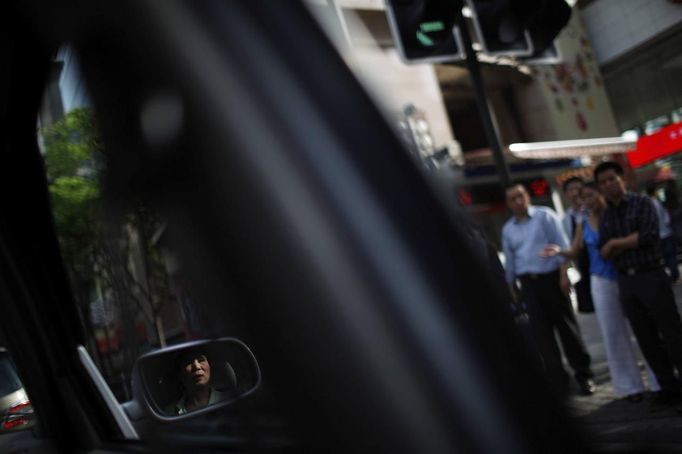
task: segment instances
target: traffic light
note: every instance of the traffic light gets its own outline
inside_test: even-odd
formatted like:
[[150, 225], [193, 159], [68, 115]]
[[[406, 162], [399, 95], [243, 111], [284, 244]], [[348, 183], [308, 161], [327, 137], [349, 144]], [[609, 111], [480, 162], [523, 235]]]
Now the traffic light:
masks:
[[486, 54], [537, 58], [543, 54], [545, 50], [551, 46], [554, 39], [570, 19], [571, 9], [564, 0], [467, 0], [467, 5], [471, 11], [475, 30], [483, 50]]
[[527, 57], [521, 57], [517, 60], [527, 65], [552, 65], [561, 63], [563, 61], [563, 57], [559, 49], [554, 42], [542, 52], [536, 52], [532, 55]]
[[[563, 28], [566, 26], [570, 19], [572, 10], [565, 0], [537, 0], [533, 2], [518, 1], [519, 13], [524, 17], [524, 24], [530, 33], [533, 44], [534, 56], [539, 56], [546, 50], [552, 46], [554, 40]], [[535, 3], [535, 9], [529, 9], [529, 5]]]
[[526, 56], [533, 54], [533, 47], [530, 33], [523, 26], [523, 20], [515, 9], [513, 0], [467, 0], [467, 5], [471, 11], [474, 28], [483, 52], [489, 55]]
[[451, 0], [386, 0], [386, 9], [392, 34], [401, 58], [408, 64], [421, 63], [430, 63], [463, 60], [465, 56], [459, 29], [455, 24], [458, 11], [458, 2]]

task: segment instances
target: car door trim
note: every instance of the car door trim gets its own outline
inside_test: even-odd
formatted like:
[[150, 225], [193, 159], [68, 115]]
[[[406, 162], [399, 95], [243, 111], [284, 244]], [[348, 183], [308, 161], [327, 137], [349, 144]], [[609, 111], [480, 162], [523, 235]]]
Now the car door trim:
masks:
[[123, 408], [118, 402], [116, 398], [99, 371], [84, 346], [80, 345], [77, 348], [81, 363], [89, 375], [113, 416], [121, 432], [126, 439], [139, 439], [137, 432], [130, 421]]

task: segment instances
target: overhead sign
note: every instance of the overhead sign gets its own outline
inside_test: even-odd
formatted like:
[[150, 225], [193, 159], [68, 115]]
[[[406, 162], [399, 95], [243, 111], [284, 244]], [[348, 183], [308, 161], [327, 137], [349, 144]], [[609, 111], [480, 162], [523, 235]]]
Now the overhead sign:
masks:
[[632, 168], [636, 168], [650, 163], [656, 160], [682, 151], [682, 121], [674, 124], [667, 126], [652, 134], [640, 137], [637, 142], [636, 150], [627, 154], [628, 160]]

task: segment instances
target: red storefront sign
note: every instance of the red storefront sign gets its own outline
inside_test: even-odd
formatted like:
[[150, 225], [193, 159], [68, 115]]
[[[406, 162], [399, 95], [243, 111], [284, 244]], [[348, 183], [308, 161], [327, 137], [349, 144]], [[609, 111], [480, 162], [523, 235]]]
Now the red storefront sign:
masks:
[[637, 142], [636, 150], [626, 154], [631, 167], [636, 168], [650, 163], [656, 160], [678, 152], [682, 151], [682, 122], [679, 122], [665, 127], [653, 134], [640, 137]]

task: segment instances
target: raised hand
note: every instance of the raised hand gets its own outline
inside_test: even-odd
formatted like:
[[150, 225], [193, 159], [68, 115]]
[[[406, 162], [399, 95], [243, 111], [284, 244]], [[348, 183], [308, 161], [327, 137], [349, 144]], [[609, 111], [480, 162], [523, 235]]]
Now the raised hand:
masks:
[[559, 245], [555, 244], [548, 244], [543, 247], [543, 248], [539, 253], [538, 255], [546, 258], [553, 257], [561, 254], [561, 248]]

